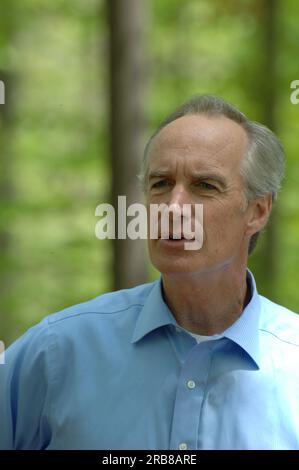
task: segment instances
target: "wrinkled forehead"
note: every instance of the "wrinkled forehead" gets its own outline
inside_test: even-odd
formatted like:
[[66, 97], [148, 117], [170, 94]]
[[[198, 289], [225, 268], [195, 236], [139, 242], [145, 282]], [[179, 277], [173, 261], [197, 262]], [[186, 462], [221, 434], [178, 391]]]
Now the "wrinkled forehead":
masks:
[[188, 158], [191, 164], [196, 166], [196, 160], [200, 166], [204, 162], [219, 165], [240, 166], [248, 147], [248, 137], [246, 131], [237, 123], [223, 116], [187, 115], [170, 123], [161, 130], [153, 140], [149, 149], [149, 161], [150, 167], [159, 165], [171, 163], [173, 157], [184, 158]]

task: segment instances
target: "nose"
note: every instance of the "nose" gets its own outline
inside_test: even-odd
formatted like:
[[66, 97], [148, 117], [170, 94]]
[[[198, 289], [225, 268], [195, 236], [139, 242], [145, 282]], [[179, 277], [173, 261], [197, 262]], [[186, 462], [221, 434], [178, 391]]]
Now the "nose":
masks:
[[183, 184], [176, 184], [172, 190], [169, 198], [168, 205], [174, 207], [179, 206], [182, 208], [184, 204], [189, 204], [193, 201], [190, 200], [190, 196], [187, 190]]
[[168, 203], [169, 217], [169, 222], [171, 225], [172, 231], [180, 233], [183, 230], [182, 225], [184, 219], [190, 217], [192, 213], [186, 212], [186, 207], [190, 206], [192, 212], [192, 206], [193, 206], [190, 195], [186, 187], [182, 184], [176, 184], [171, 191]]

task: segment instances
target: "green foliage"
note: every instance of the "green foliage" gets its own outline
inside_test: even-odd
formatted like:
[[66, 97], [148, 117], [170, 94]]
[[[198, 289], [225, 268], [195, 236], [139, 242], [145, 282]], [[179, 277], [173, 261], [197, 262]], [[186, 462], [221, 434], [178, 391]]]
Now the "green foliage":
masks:
[[[0, 208], [1, 230], [9, 228], [10, 243], [2, 258], [1, 277], [7, 288], [2, 296], [0, 337], [9, 342], [46, 314], [97, 295], [111, 287], [111, 252], [109, 243], [98, 241], [94, 235], [95, 218], [94, 211], [97, 204], [108, 201], [111, 179], [108, 152], [107, 124], [108, 114], [108, 48], [107, 27], [103, 0], [1, 0], [0, 47], [0, 73], [8, 70], [13, 78], [12, 123], [9, 131], [11, 159], [5, 170], [13, 188], [12, 193], [2, 198]], [[272, 79], [265, 70], [264, 58], [261, 2], [205, 0], [149, 0], [150, 15], [148, 39], [149, 64], [148, 68], [149, 84], [146, 106], [149, 124], [149, 134], [166, 114], [192, 94], [206, 92], [218, 94], [236, 104], [254, 120], [263, 120], [262, 97]], [[299, 5], [294, 0], [280, 1], [277, 30], [277, 49], [275, 82], [277, 131], [286, 148], [288, 170], [279, 205], [279, 236], [278, 251], [272, 255], [278, 259], [279, 271], [273, 295], [277, 301], [295, 310], [299, 311], [298, 273], [298, 238], [299, 222], [297, 204], [299, 106], [290, 104], [290, 81], [299, 79], [298, 60], [298, 25]], [[263, 245], [263, 239], [250, 263], [258, 279], [260, 290], [268, 294], [267, 280], [260, 276], [262, 272], [260, 261]]]
[[[112, 282], [109, 270], [111, 254], [107, 243], [98, 241], [94, 236], [95, 218], [94, 212], [97, 204], [108, 199], [110, 177], [108, 164], [106, 126], [107, 107], [106, 100], [106, 63], [101, 59], [101, 50], [105, 49], [105, 27], [98, 29], [97, 13], [98, 5], [96, 1], [58, 2], [30, 1], [17, 5], [24, 21], [18, 21], [18, 28], [6, 40], [12, 56], [17, 57], [10, 73], [18, 78], [14, 91], [13, 113], [14, 120], [11, 132], [10, 151], [13, 157], [10, 167], [10, 177], [13, 181], [13, 193], [2, 200], [1, 213], [3, 225], [9, 224], [10, 244], [5, 269], [1, 269], [2, 278], [10, 276], [9, 288], [2, 299], [1, 318], [2, 330], [0, 335], [7, 343], [45, 315], [74, 303], [86, 300], [108, 289]], [[5, 63], [1, 62], [0, 69], [7, 68]]]

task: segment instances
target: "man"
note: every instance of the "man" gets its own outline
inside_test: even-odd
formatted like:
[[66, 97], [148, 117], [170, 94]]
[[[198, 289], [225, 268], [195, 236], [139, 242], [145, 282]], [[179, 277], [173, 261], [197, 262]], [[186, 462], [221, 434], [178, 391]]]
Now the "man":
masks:
[[50, 316], [30, 330], [7, 350], [6, 364], [0, 367], [0, 448], [8, 449], [299, 449], [299, 316], [257, 294], [253, 275], [246, 269], [248, 254], [253, 248], [259, 233], [266, 225], [283, 176], [284, 158], [281, 146], [272, 132], [263, 126], [250, 121], [234, 107], [222, 100], [211, 96], [200, 96], [189, 100], [163, 122], [146, 147], [142, 176], [148, 205], [165, 203], [169, 207], [203, 204], [203, 244], [201, 250], [184, 250], [185, 235], [182, 227], [179, 239], [174, 239], [171, 225], [169, 238], [149, 239], [149, 250], [152, 262], [161, 273], [160, 281], [119, 292], [110, 293]]

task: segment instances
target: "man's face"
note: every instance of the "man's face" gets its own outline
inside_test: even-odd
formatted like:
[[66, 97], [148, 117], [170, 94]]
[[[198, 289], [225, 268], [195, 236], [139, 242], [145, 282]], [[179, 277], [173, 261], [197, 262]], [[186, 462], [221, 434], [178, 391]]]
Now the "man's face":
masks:
[[[152, 263], [161, 273], [203, 273], [220, 269], [242, 257], [247, 253], [248, 239], [245, 234], [249, 216], [245, 209], [246, 205], [244, 190], [244, 183], [240, 174], [241, 164], [247, 149], [248, 141], [246, 133], [241, 126], [226, 117], [220, 116], [189, 115], [178, 119], [164, 127], [153, 141], [149, 151], [149, 163], [147, 199], [148, 209], [150, 204], [177, 204], [181, 207], [185, 204], [203, 204], [203, 245], [200, 250], [185, 250], [185, 240], [177, 240], [149, 239], [149, 250]], [[170, 234], [172, 229], [170, 224]]]

